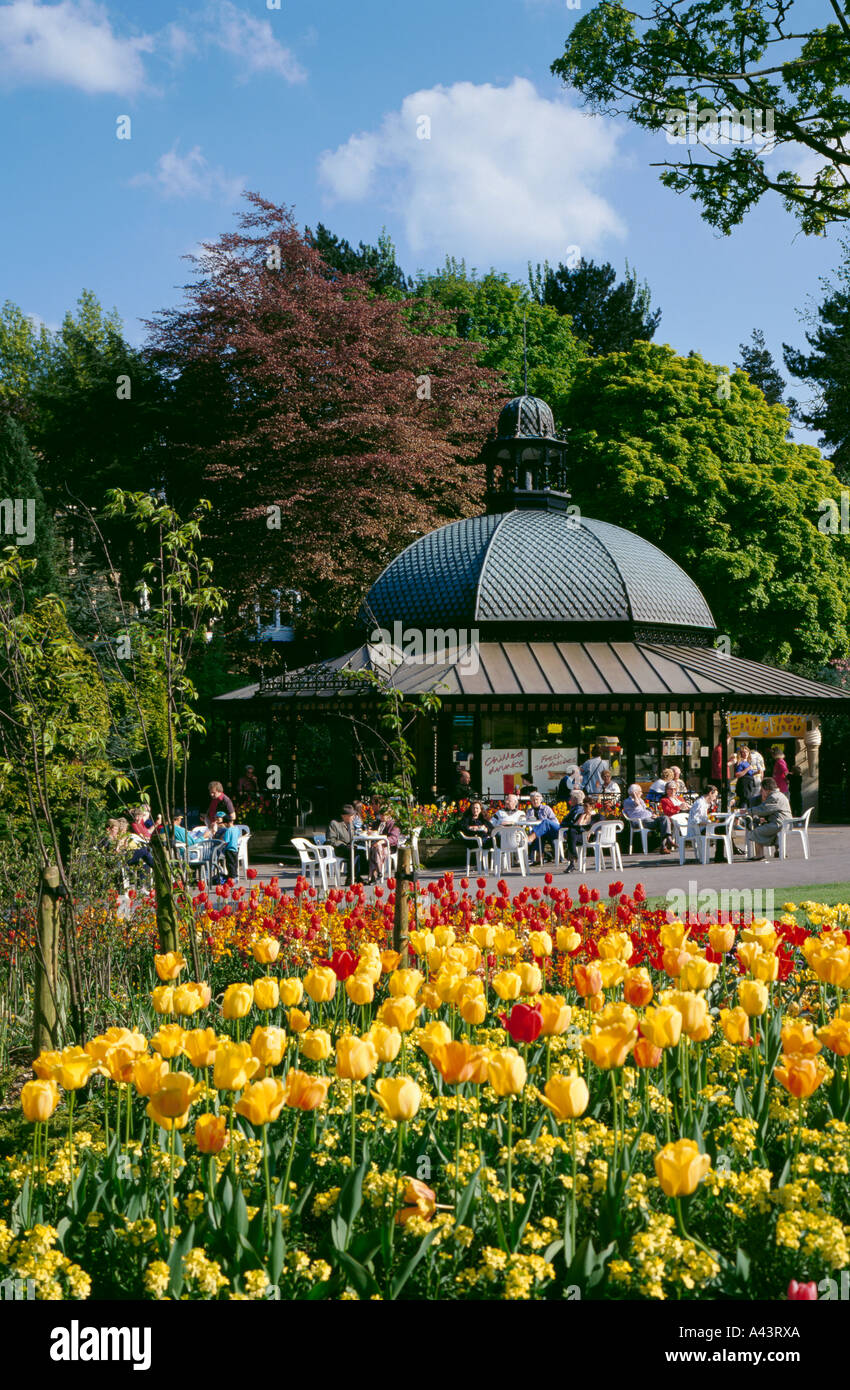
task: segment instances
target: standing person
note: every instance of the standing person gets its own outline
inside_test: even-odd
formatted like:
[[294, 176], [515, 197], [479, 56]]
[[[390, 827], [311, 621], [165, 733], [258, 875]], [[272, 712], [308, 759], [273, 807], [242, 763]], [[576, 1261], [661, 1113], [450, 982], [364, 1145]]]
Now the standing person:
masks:
[[235, 814], [233, 803], [225, 793], [222, 784], [217, 781], [211, 781], [208, 786], [208, 790], [211, 800], [204, 819], [208, 829], [212, 832], [216, 831], [217, 817], [220, 811], [228, 817]]
[[581, 765], [582, 783], [581, 788], [587, 796], [595, 796], [602, 790], [602, 772], [606, 765], [601, 755], [601, 750], [598, 746], [594, 746], [591, 756]]
[[542, 794], [538, 790], [530, 794], [530, 803], [527, 813], [527, 820], [529, 827], [529, 843], [533, 846], [535, 841], [541, 864], [544, 860], [546, 845], [552, 846], [552, 855], [554, 859], [554, 845], [558, 838], [559, 823], [553, 809], [545, 804]]
[[576, 790], [581, 790], [582, 776], [580, 768], [574, 764], [567, 767], [564, 776], [559, 780], [555, 796], [556, 801], [569, 803], [572, 792]]
[[670, 854], [674, 846], [671, 823], [669, 817], [663, 814], [655, 815], [645, 802], [640, 785], [636, 783], [629, 786], [628, 795], [623, 803], [622, 810], [624, 818], [629, 821], [646, 823], [661, 835], [661, 854]]
[[220, 837], [224, 845], [224, 851], [227, 877], [235, 881], [238, 876], [238, 851], [241, 838], [241, 828], [237, 826], [235, 813], [231, 813], [227, 818]]
[[468, 801], [472, 793], [470, 772], [466, 768], [462, 768], [459, 773], [458, 780], [454, 790], [454, 794], [453, 798], [455, 802]]
[[239, 779], [237, 785], [237, 794], [241, 797], [257, 796], [259, 792], [259, 784], [255, 772], [254, 766], [249, 764], [245, 766], [244, 773]]
[[788, 775], [789, 792], [787, 793], [793, 817], [801, 817], [803, 813], [802, 790], [803, 777], [796, 763], [792, 762]]
[[776, 745], [774, 749], [773, 780], [776, 787], [783, 797], [788, 797], [788, 782], [789, 770], [784, 755], [783, 745]]
[[578, 849], [584, 831], [590, 823], [591, 815], [585, 804], [585, 793], [578, 789], [571, 792], [568, 810], [561, 822], [561, 827], [567, 829], [568, 855], [569, 864], [565, 872], [569, 873], [575, 870], [577, 862]]
[[748, 806], [754, 795], [753, 773], [749, 758], [749, 747], [742, 744], [737, 751], [734, 764], [735, 792], [739, 806]]
[[753, 794], [754, 798], [759, 798], [763, 779], [766, 770], [764, 758], [760, 752], [756, 749], [750, 748], [749, 753], [749, 760], [753, 776]]

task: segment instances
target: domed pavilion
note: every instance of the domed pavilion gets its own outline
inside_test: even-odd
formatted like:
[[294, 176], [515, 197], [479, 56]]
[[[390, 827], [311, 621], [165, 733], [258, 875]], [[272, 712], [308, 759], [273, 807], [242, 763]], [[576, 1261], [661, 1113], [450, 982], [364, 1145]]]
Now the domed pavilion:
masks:
[[415, 540], [389, 564], [370, 589], [359, 613], [363, 643], [337, 658], [220, 696], [215, 705], [231, 723], [254, 728], [233, 760], [273, 761], [281, 723], [287, 726], [292, 794], [315, 798], [315, 787], [298, 785], [297, 750], [304, 724], [332, 720], [337, 754], [319, 818], [367, 786], [370, 758], [361, 727], [375, 717], [375, 691], [351, 674], [369, 669], [410, 697], [434, 691], [442, 703], [437, 716], [419, 716], [414, 738], [421, 798], [453, 794], [462, 768], [469, 769], [472, 788], [491, 799], [530, 782], [550, 796], [566, 769], [598, 747], [621, 783], [648, 782], [673, 763], [694, 787], [710, 778], [738, 739], [764, 750], [783, 742], [788, 763], [800, 759], [805, 805], [817, 800], [817, 756], [811, 757], [820, 712], [847, 704], [841, 690], [726, 653], [706, 598], [692, 577], [649, 541], [622, 527], [585, 517], [570, 501], [568, 445], [558, 437], [548, 404], [526, 394], [507, 402], [481, 455], [487, 483], [486, 514], [449, 523]]

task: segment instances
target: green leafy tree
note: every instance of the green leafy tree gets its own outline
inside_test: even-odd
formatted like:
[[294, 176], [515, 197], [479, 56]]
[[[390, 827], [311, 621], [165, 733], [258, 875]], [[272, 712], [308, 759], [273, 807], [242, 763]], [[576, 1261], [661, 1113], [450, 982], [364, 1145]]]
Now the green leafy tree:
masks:
[[356, 250], [346, 239], [338, 237], [322, 224], [318, 223], [315, 232], [307, 227], [305, 236], [319, 253], [326, 266], [332, 271], [344, 275], [364, 275], [370, 282], [372, 289], [377, 293], [396, 298], [404, 297], [411, 285], [398, 263], [395, 245], [384, 227], [375, 246], [360, 241]]
[[28, 444], [24, 430], [17, 420], [0, 409], [0, 524], [5, 536], [0, 545], [5, 545], [16, 538], [28, 557], [38, 563], [22, 569], [21, 580], [28, 594], [41, 595], [60, 589], [61, 557], [52, 516], [45, 504], [39, 480], [38, 462]]
[[[552, 71], [582, 93], [592, 110], [625, 115], [641, 129], [669, 134], [671, 157], [660, 164], [662, 183], [675, 191], [688, 193], [700, 206], [705, 221], [727, 234], [767, 192], [777, 193], [806, 233], [821, 233], [830, 222], [846, 220], [850, 212], [850, 94], [847, 83], [850, 66], [850, 20], [845, 0], [833, 0], [825, 7], [827, 23], [818, 23], [812, 10], [790, 0], [652, 0], [645, 13], [634, 12], [619, 0], [602, 0], [577, 21]], [[730, 121], [726, 144], [718, 141], [723, 113], [752, 112], [750, 129], [770, 138], [753, 139], [742, 124]], [[812, 173], [801, 172], [801, 151], [811, 154]]]
[[[525, 390], [524, 350], [527, 346], [529, 392], [547, 400], [559, 420], [571, 386], [577, 363], [586, 352], [567, 319], [551, 305], [538, 302], [523, 285], [510, 280], [509, 275], [492, 270], [483, 275], [466, 268], [465, 262], [448, 257], [442, 270], [418, 276], [414, 294], [423, 307], [434, 302], [453, 316], [449, 331], [461, 340], [481, 342], [480, 365], [501, 372], [509, 392], [517, 395]], [[415, 300], [411, 310], [411, 323], [417, 324], [417, 309]]]
[[812, 392], [811, 400], [805, 404], [795, 403], [795, 418], [821, 434], [823, 447], [827, 449], [836, 472], [844, 482], [850, 481], [850, 242], [844, 244], [844, 259], [839, 269], [837, 285], [822, 281], [825, 296], [815, 314], [808, 316], [812, 325], [806, 335], [809, 350], [801, 350], [783, 344], [785, 365], [792, 374], [808, 384]]
[[754, 328], [749, 343], [740, 343], [739, 348], [741, 359], [736, 365], [746, 372], [751, 382], [761, 389], [767, 401], [771, 404], [784, 404], [785, 381], [775, 363], [772, 355], [766, 345], [763, 331]]
[[837, 497], [836, 475], [815, 449], [787, 441], [788, 412], [767, 403], [762, 392], [740, 372], [730, 374], [693, 355], [683, 359], [666, 346], [637, 342], [629, 352], [580, 362], [570, 402], [569, 435], [573, 465], [573, 500], [585, 513], [632, 529], [663, 549], [693, 577], [708, 599], [718, 626], [748, 655], [768, 662], [793, 663], [809, 671], [846, 652], [850, 596], [849, 538], [819, 531], [824, 499]]
[[617, 283], [615, 268], [608, 262], [597, 266], [594, 261], [581, 259], [575, 267], [560, 264], [553, 270], [548, 263], [529, 270], [529, 285], [536, 302], [554, 307], [560, 315], [569, 315], [573, 332], [586, 343], [591, 354], [597, 356], [610, 352], [627, 350], [635, 340], [652, 340], [661, 319], [661, 310], [651, 310], [651, 294], [647, 283], [641, 284], [627, 265], [625, 279]]

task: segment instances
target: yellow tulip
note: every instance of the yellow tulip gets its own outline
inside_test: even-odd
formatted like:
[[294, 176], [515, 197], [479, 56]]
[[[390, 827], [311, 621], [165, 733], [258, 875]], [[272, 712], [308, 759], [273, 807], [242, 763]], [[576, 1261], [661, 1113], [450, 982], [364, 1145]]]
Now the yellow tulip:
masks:
[[211, 1112], [199, 1116], [196, 1120], [194, 1132], [195, 1142], [199, 1152], [207, 1154], [216, 1154], [222, 1151], [227, 1140], [226, 1121], [224, 1115], [216, 1115]]
[[255, 941], [252, 945], [252, 955], [257, 964], [271, 964], [277, 959], [280, 949], [280, 942], [272, 937], [264, 937]]
[[186, 967], [187, 962], [184, 955], [179, 952], [169, 952], [162, 954], [155, 954], [154, 961], [157, 974], [162, 981], [167, 982], [175, 980]]
[[330, 1034], [322, 1029], [312, 1029], [304, 1033], [301, 1039], [301, 1050], [304, 1056], [313, 1061], [318, 1062], [326, 1061], [330, 1056], [332, 1048], [332, 1042]]
[[392, 996], [408, 995], [415, 999], [418, 992], [425, 980], [424, 976], [418, 969], [404, 969], [395, 971], [389, 978], [389, 991]]
[[211, 1003], [211, 986], [205, 982], [191, 981], [193, 982], [186, 982], [186, 987], [190, 988], [195, 991], [200, 1001], [200, 1008], [205, 1008]]
[[570, 927], [559, 927], [556, 934], [556, 943], [559, 951], [570, 954], [578, 949], [581, 943], [581, 938], [580, 934]]
[[182, 1130], [188, 1124], [188, 1111], [174, 1117], [170, 1116], [160, 1108], [158, 1101], [160, 1092], [151, 1097], [146, 1108], [146, 1116], [160, 1127], [168, 1131], [173, 1130]]
[[330, 1002], [334, 997], [337, 985], [337, 977], [331, 967], [317, 966], [307, 972], [304, 978], [304, 988], [308, 996], [316, 1003], [323, 1003]]
[[386, 999], [378, 1011], [378, 1019], [389, 1027], [394, 1027], [403, 1033], [411, 1030], [421, 1009], [409, 995]]
[[542, 972], [538, 966], [527, 962], [519, 962], [516, 968], [521, 980], [521, 995], [535, 995], [541, 992], [543, 985]]
[[378, 1059], [382, 1063], [389, 1063], [395, 1060], [401, 1048], [402, 1038], [401, 1032], [395, 1027], [391, 1027], [379, 1021], [374, 1023], [366, 1035], [372, 1042], [375, 1047]]
[[619, 1001], [612, 1001], [602, 1009], [594, 1027], [607, 1027], [613, 1025], [622, 1025], [629, 1031], [636, 1031], [638, 1024], [638, 1015], [627, 1003]]
[[401, 959], [401, 954], [393, 950], [385, 950], [380, 953], [380, 960], [382, 973], [389, 975], [397, 969]]
[[352, 1003], [359, 1006], [363, 1006], [372, 1002], [374, 998], [374, 983], [371, 978], [357, 971], [345, 981], [345, 990]]
[[847, 988], [850, 984], [850, 947], [817, 954], [810, 963], [818, 979], [825, 983], [841, 988]]
[[664, 1048], [677, 1046], [680, 1038], [683, 1024], [682, 1016], [678, 1009], [670, 1005], [647, 1008], [641, 1023], [641, 1032], [654, 1046]]
[[428, 1057], [433, 1058], [438, 1048], [451, 1041], [451, 1032], [447, 1025], [441, 1020], [434, 1020], [426, 1025], [419, 1034], [418, 1044]]
[[598, 943], [599, 955], [602, 960], [616, 959], [627, 963], [634, 951], [633, 943], [626, 932], [612, 931], [601, 936]]
[[637, 1029], [629, 1026], [627, 1022], [610, 1024], [604, 1027], [594, 1028], [590, 1036], [582, 1038], [582, 1049], [586, 1056], [597, 1066], [603, 1069], [609, 1069], [621, 1067], [638, 1039]]
[[597, 964], [585, 964], [577, 962], [573, 969], [573, 980], [576, 990], [580, 997], [587, 998], [591, 996], [601, 994], [602, 990], [602, 977]]
[[253, 1001], [258, 1010], [265, 1011], [275, 1008], [280, 1003], [280, 998], [278, 981], [272, 977], [263, 977], [254, 981], [253, 988]]
[[433, 933], [426, 930], [417, 929], [409, 931], [409, 942], [416, 955], [420, 957], [426, 956], [436, 943]]
[[243, 1116], [256, 1126], [265, 1125], [277, 1119], [284, 1105], [287, 1089], [285, 1082], [278, 1078], [270, 1078], [248, 1084], [234, 1108], [235, 1112]]
[[575, 1074], [564, 1076], [554, 1075], [544, 1084], [544, 1102], [553, 1113], [559, 1122], [576, 1119], [582, 1115], [586, 1109], [589, 1101], [589, 1091], [585, 1079]]
[[315, 1110], [325, 1103], [332, 1078], [325, 1076], [312, 1075], [296, 1069], [290, 1069], [285, 1080], [285, 1104], [289, 1107], [305, 1111]]
[[495, 929], [492, 925], [484, 923], [478, 923], [471, 928], [470, 934], [475, 942], [482, 951], [491, 951], [495, 942]]
[[678, 978], [690, 958], [691, 953], [684, 947], [671, 947], [663, 950], [662, 961], [662, 968], [672, 979]]
[[59, 1103], [60, 1097], [59, 1090], [55, 1081], [46, 1079], [39, 1079], [26, 1082], [22, 1088], [20, 1097], [24, 1118], [30, 1123], [44, 1123], [49, 1120]]
[[775, 982], [778, 978], [779, 970], [779, 959], [773, 952], [762, 952], [754, 960], [751, 970], [754, 979], [767, 983]]
[[111, 1080], [118, 1084], [128, 1084], [133, 1080], [134, 1070], [138, 1055], [130, 1048], [124, 1045], [111, 1048], [107, 1053], [103, 1065]]
[[495, 954], [499, 957], [516, 954], [520, 949], [520, 943], [514, 930], [510, 928], [496, 928], [494, 935], [494, 944]]
[[627, 972], [627, 967], [622, 960], [614, 958], [598, 960], [597, 969], [600, 975], [603, 990], [614, 988], [623, 981]]
[[709, 928], [708, 936], [710, 947], [715, 953], [723, 955], [728, 953], [733, 949], [736, 936], [735, 927], [730, 924], [718, 924]]
[[311, 1019], [309, 1013], [295, 1008], [290, 1008], [288, 1012], [288, 1023], [290, 1030], [294, 1033], [299, 1034], [304, 1032], [310, 1027]]
[[505, 1001], [517, 1000], [522, 990], [522, 979], [519, 973], [513, 970], [507, 970], [498, 973], [491, 979], [492, 986], [498, 997]]
[[279, 981], [279, 989], [281, 1000], [285, 1007], [290, 1008], [300, 1005], [303, 996], [303, 984], [300, 978], [294, 977]]
[[682, 1139], [667, 1145], [655, 1155], [655, 1168], [657, 1179], [667, 1197], [675, 1198], [692, 1194], [711, 1168], [710, 1155], [700, 1152], [695, 1142], [689, 1139]]
[[442, 1006], [442, 1002], [439, 991], [434, 983], [427, 983], [422, 986], [418, 996], [419, 1001], [424, 1008], [431, 1012], [436, 1012]]
[[186, 1114], [194, 1100], [199, 1096], [203, 1088], [194, 1082], [189, 1073], [184, 1071], [178, 1072], [167, 1071], [161, 1079], [160, 1087], [151, 1098], [159, 1115], [173, 1119]]
[[850, 1020], [840, 1016], [836, 1016], [826, 1025], [818, 1030], [817, 1036], [826, 1047], [837, 1056], [845, 1057], [850, 1055]]
[[213, 1078], [213, 1084], [216, 1089], [234, 1091], [242, 1090], [259, 1069], [261, 1064], [258, 1058], [254, 1056], [249, 1043], [239, 1043], [225, 1042], [220, 1044], [215, 1054]]
[[822, 1044], [815, 1035], [811, 1023], [799, 1020], [783, 1023], [781, 1031], [781, 1049], [784, 1055], [815, 1057], [821, 1050]]
[[551, 935], [545, 930], [530, 931], [528, 940], [530, 948], [534, 956], [542, 959], [552, 955], [553, 947], [553, 943]]
[[264, 1068], [272, 1068], [280, 1064], [286, 1050], [287, 1040], [285, 1029], [273, 1026], [263, 1027], [258, 1025], [253, 1031], [250, 1044], [253, 1055], [258, 1058]]
[[662, 924], [659, 936], [661, 946], [666, 949], [680, 949], [684, 947], [691, 929], [678, 919]]
[[757, 1017], [764, 1013], [768, 1005], [768, 991], [765, 984], [760, 981], [742, 979], [738, 986], [738, 996], [740, 1005], [749, 1017]]
[[194, 1068], [201, 1070], [212, 1066], [218, 1045], [218, 1036], [213, 1028], [191, 1030], [184, 1033], [183, 1042], [183, 1051]]
[[450, 948], [455, 942], [456, 938], [456, 934], [453, 928], [446, 926], [441, 926], [434, 929], [435, 944], [439, 947], [444, 948]]
[[689, 1036], [703, 1028], [708, 1017], [708, 1005], [704, 996], [690, 991], [665, 991], [662, 997], [662, 1005], [671, 1006], [680, 1013], [682, 1020], [682, 1030]]
[[47, 1050], [40, 1053], [32, 1062], [32, 1069], [38, 1079], [47, 1080], [54, 1078], [56, 1068], [61, 1060], [61, 1052], [53, 1050]]
[[487, 1013], [487, 1004], [483, 994], [479, 996], [466, 996], [459, 998], [458, 1005], [459, 1012], [463, 1021], [470, 1026], [478, 1026], [483, 1023]]
[[230, 985], [225, 989], [222, 1003], [222, 1012], [225, 1019], [232, 1020], [239, 1020], [247, 1016], [254, 1002], [254, 996], [251, 984], [247, 983], [235, 983]]
[[152, 1057], [145, 1056], [137, 1058], [133, 1073], [133, 1083], [139, 1096], [150, 1098], [160, 1090], [164, 1076], [168, 1074], [169, 1069], [167, 1064], [160, 1055], [155, 1053]]
[[525, 1062], [517, 1050], [511, 1047], [491, 1052], [488, 1062], [488, 1080], [496, 1094], [501, 1097], [517, 1095], [521, 1093], [526, 1083], [527, 1075]]
[[634, 967], [627, 971], [623, 980], [623, 992], [625, 1001], [633, 1007], [643, 1007], [649, 1003], [653, 996], [653, 987], [648, 970], [644, 967]]
[[185, 1041], [186, 1033], [182, 1026], [176, 1023], [161, 1026], [157, 1032], [152, 1035], [151, 1042], [152, 1048], [164, 1058], [170, 1060], [182, 1053]]
[[190, 1016], [199, 1011], [203, 1006], [202, 997], [194, 984], [187, 982], [176, 987], [173, 992], [172, 1007], [172, 1012], [179, 1016]]
[[420, 1106], [422, 1093], [418, 1084], [409, 1076], [378, 1079], [373, 1088], [383, 1109], [389, 1118], [397, 1122], [407, 1122], [415, 1116]]
[[369, 1038], [358, 1038], [350, 1033], [338, 1038], [336, 1045], [336, 1072], [340, 1079], [356, 1081], [365, 1079], [374, 1069], [378, 1062], [377, 1050]]
[[82, 1048], [76, 1047], [63, 1049], [54, 1071], [53, 1078], [65, 1091], [76, 1091], [86, 1085], [97, 1064]]
[[174, 986], [167, 986], [163, 985], [155, 988], [151, 991], [151, 998], [154, 1010], [158, 1015], [166, 1015], [174, 1012], [173, 1006], [174, 990]]
[[720, 1025], [727, 1042], [736, 1045], [742, 1045], [748, 1043], [750, 1036], [749, 1017], [742, 1007], [738, 1006], [732, 1009], [725, 1008], [720, 1010]]
[[775, 1068], [774, 1076], [796, 1100], [808, 1099], [827, 1077], [823, 1065], [811, 1057], [796, 1054], [782, 1057], [782, 1065]]
[[707, 961], [703, 956], [694, 955], [689, 957], [680, 974], [681, 983], [687, 991], [707, 990], [716, 978], [719, 970], [719, 964]]
[[541, 1031], [542, 1036], [557, 1036], [563, 1034], [570, 1025], [573, 1010], [567, 1005], [564, 997], [559, 995], [542, 994], [539, 1000], [542, 1024]]

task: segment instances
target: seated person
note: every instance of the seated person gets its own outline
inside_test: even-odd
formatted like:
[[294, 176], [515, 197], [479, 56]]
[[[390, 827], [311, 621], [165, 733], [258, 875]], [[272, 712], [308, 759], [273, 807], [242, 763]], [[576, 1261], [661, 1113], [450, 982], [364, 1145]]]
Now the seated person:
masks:
[[[342, 806], [339, 818], [331, 821], [327, 831], [327, 843], [333, 847], [340, 861], [342, 874], [348, 873], [351, 862], [351, 847], [359, 832], [356, 823], [356, 814], [355, 805], [350, 803]], [[355, 850], [354, 869], [354, 877], [359, 878], [365, 874], [367, 862], [365, 848], [361, 846]]]
[[672, 768], [665, 768], [659, 777], [652, 782], [646, 792], [646, 801], [652, 803], [658, 803], [666, 793], [666, 788], [669, 781], [676, 781]]
[[246, 765], [244, 773], [239, 779], [237, 785], [237, 793], [239, 797], [244, 798], [258, 795], [259, 791], [259, 785], [253, 765]]
[[636, 783], [628, 787], [628, 795], [623, 803], [622, 810], [624, 816], [628, 821], [645, 823], [653, 830], [661, 835], [661, 854], [671, 853], [674, 845], [670, 817], [664, 814], [655, 814], [644, 801], [640, 785]]
[[151, 815], [150, 806], [143, 802], [135, 812], [131, 827], [132, 833], [141, 840], [148, 841], [155, 830], [162, 825], [162, 817], [158, 816], [155, 822]]
[[493, 827], [484, 810], [483, 803], [477, 799], [473, 799], [461, 819], [460, 830], [463, 835], [478, 839], [479, 848], [483, 848], [485, 843], [491, 836]]
[[619, 803], [622, 798], [622, 789], [620, 785], [614, 778], [612, 773], [609, 768], [605, 768], [602, 772], [601, 776], [602, 782], [602, 788], [600, 792], [597, 796], [597, 800], [606, 804]]
[[381, 809], [375, 828], [376, 832], [385, 838], [376, 841], [371, 845], [369, 866], [370, 870], [370, 882], [376, 882], [379, 878], [386, 877], [391, 852], [397, 849], [401, 835], [400, 829], [395, 822], [389, 809]]
[[493, 827], [497, 828], [503, 825], [518, 825], [526, 821], [525, 812], [520, 808], [518, 795], [514, 792], [506, 794], [504, 808], [498, 809], [491, 818]]
[[541, 862], [543, 862], [546, 846], [552, 847], [552, 855], [554, 859], [554, 844], [558, 838], [559, 823], [553, 809], [545, 804], [542, 794], [538, 790], [530, 793], [530, 799], [526, 817], [529, 828], [529, 843], [533, 856], [535, 849]]
[[686, 804], [678, 788], [678, 783], [672, 780], [667, 782], [664, 795], [659, 804], [660, 813], [671, 818], [675, 815], [681, 813], [687, 809]]
[[184, 845], [189, 843], [189, 837], [183, 823], [184, 817], [182, 812], [175, 812], [172, 819], [171, 836], [175, 844]]
[[693, 803], [690, 808], [688, 817], [687, 832], [688, 838], [702, 833], [702, 829], [715, 809], [717, 804], [719, 792], [715, 785], [707, 785], [702, 793]]
[[584, 792], [577, 788], [571, 793], [567, 812], [561, 822], [561, 826], [567, 830], [566, 840], [568, 847], [568, 866], [565, 872], [573, 872], [576, 866], [578, 851], [584, 831], [588, 828], [591, 822], [591, 814], [586, 805]]
[[753, 806], [751, 813], [752, 827], [749, 831], [750, 837], [755, 842], [755, 857], [760, 860], [764, 859], [764, 846], [769, 845], [777, 845], [779, 832], [791, 817], [791, 807], [787, 796], [778, 789], [775, 779], [771, 777], [765, 777], [762, 782], [761, 803]]

